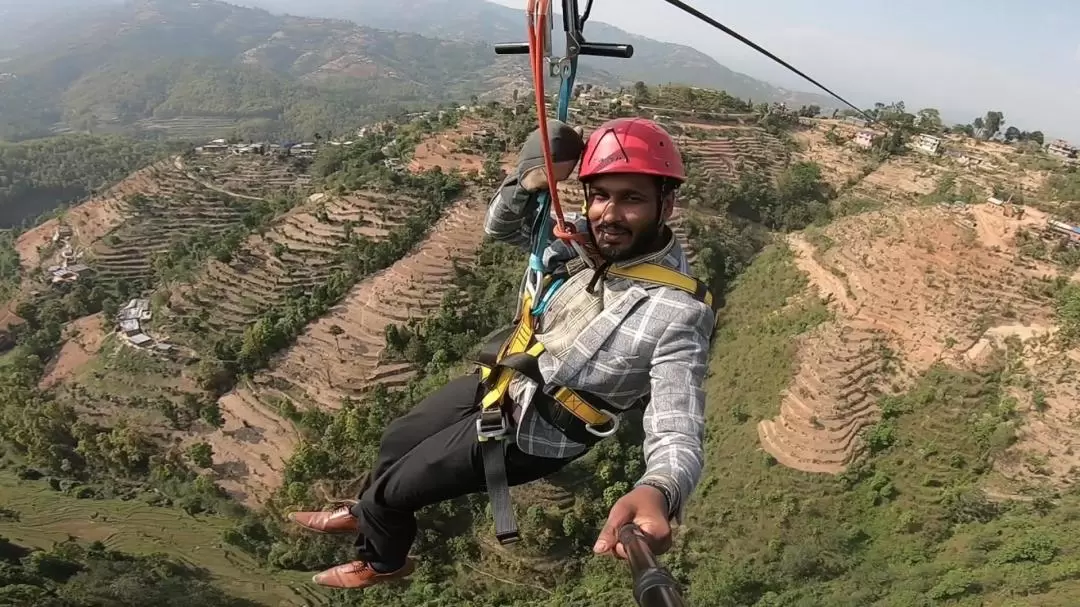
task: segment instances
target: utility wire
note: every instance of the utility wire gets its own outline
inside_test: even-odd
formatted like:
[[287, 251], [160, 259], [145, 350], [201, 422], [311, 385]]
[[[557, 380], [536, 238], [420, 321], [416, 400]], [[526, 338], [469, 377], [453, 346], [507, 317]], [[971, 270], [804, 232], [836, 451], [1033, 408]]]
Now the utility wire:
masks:
[[849, 107], [856, 111], [870, 121], [876, 121], [864, 111], [801, 71], [762, 47], [733, 30], [691, 6], [680, 0], [664, 0], [664, 1], [705, 22], [740, 41], [785, 67], [826, 92]]

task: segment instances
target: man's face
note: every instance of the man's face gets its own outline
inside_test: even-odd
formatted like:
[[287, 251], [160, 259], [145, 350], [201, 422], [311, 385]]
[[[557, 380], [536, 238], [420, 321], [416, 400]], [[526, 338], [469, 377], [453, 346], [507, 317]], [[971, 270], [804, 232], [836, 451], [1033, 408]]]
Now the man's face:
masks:
[[673, 203], [673, 195], [667, 198], [662, 210], [658, 200], [660, 193], [654, 177], [640, 174], [614, 174], [595, 177], [586, 188], [588, 199], [587, 215], [592, 236], [597, 247], [606, 260], [614, 262], [628, 259], [647, 253], [660, 235], [658, 214], [662, 212], [665, 220], [670, 216]]

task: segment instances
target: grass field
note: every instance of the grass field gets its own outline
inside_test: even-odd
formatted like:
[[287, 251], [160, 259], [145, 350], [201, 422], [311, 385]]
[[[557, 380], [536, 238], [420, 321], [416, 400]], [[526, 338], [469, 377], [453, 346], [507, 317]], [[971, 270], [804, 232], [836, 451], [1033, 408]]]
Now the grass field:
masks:
[[325, 604], [325, 600], [310, 582], [310, 574], [299, 572], [275, 572], [266, 570], [246, 555], [223, 542], [221, 534], [233, 524], [230, 519], [214, 516], [191, 516], [179, 509], [157, 507], [138, 501], [79, 499], [50, 489], [44, 481], [19, 480], [9, 469], [0, 472], [0, 507], [18, 511], [19, 521], [0, 520], [0, 535], [17, 544], [44, 549], [72, 537], [85, 542], [101, 541], [110, 549], [136, 554], [162, 553], [179, 561], [208, 570], [214, 577], [214, 582], [229, 593], [275, 607]]

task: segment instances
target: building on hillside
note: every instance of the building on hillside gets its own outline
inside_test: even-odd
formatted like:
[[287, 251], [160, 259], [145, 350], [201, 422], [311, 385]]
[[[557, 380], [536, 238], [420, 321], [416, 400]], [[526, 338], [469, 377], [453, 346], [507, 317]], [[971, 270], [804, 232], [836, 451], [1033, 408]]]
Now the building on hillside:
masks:
[[195, 148], [195, 153], [202, 153], [206, 154], [217, 153], [225, 153], [229, 151], [229, 146], [225, 144], [205, 144], [207, 145]]
[[951, 149], [945, 149], [944, 154], [949, 157], [953, 158], [957, 163], [963, 166], [980, 166], [988, 160], [984, 157], [967, 152]]
[[291, 146], [289, 149], [289, 155], [301, 157], [314, 157], [317, 153], [317, 148], [315, 143], [309, 142], [304, 142]]
[[66, 265], [58, 265], [50, 266], [47, 270], [46, 274], [51, 284], [68, 283], [77, 281], [83, 275], [91, 271], [90, 267], [84, 264], [75, 264], [70, 266]]
[[118, 312], [117, 317], [118, 321], [128, 320], [147, 321], [152, 318], [152, 312], [150, 308], [150, 301], [147, 299], [132, 299]]
[[70, 238], [73, 234], [71, 227], [66, 224], [59, 223], [53, 232], [52, 241], [54, 244], [66, 239]]
[[143, 325], [145, 321], [151, 320], [152, 316], [150, 301], [144, 298], [137, 298], [129, 301], [116, 315], [117, 330], [126, 341], [135, 347], [155, 353], [169, 354], [173, 349], [171, 345], [163, 342], [156, 342], [154, 338], [147, 334]]
[[880, 135], [879, 134], [869, 130], [861, 130], [854, 136], [853, 141], [856, 145], [865, 149], [871, 148]]
[[256, 143], [254, 144], [239, 144], [231, 147], [231, 152], [235, 155], [244, 155], [255, 154], [262, 155], [266, 153], [269, 144], [261, 143]]
[[144, 333], [139, 332], [131, 335], [124, 334], [125, 336], [130, 343], [138, 347], [145, 347], [153, 343], [153, 339]]
[[1057, 139], [1046, 145], [1046, 149], [1047, 153], [1067, 162], [1075, 162], [1080, 155], [1077, 148], [1073, 146], [1068, 142], [1062, 139]]
[[915, 150], [928, 155], [936, 155], [940, 153], [942, 141], [941, 138], [921, 133], [912, 138], [912, 146]]
[[1044, 229], [1046, 234], [1051, 237], [1057, 237], [1062, 238], [1066, 244], [1073, 246], [1080, 246], [1080, 227], [1059, 220], [1051, 219], [1047, 219], [1046, 227]]

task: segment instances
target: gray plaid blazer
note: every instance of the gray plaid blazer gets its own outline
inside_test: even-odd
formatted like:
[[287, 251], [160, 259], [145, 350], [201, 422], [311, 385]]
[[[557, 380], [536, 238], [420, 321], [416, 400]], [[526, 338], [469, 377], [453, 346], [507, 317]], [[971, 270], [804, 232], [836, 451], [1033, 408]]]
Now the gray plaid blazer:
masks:
[[[538, 320], [537, 337], [546, 347], [538, 362], [547, 383], [594, 393], [622, 410], [630, 409], [646, 397], [650, 398], [644, 412], [644, 452], [646, 471], [636, 485], [647, 482], [662, 485], [672, 497], [671, 514], [680, 520], [686, 503], [702, 475], [705, 396], [703, 386], [715, 316], [711, 308], [681, 290], [606, 276], [598, 296], [583, 297], [580, 283], [587, 283], [594, 273], [589, 269], [579, 272], [559, 290]], [[517, 445], [525, 452], [542, 457], [565, 458], [583, 453], [585, 445], [571, 441], [528, 407], [538, 385], [519, 374], [510, 386]], [[538, 206], [538, 196], [520, 188], [514, 175], [508, 178], [491, 199], [484, 228], [490, 237], [528, 249]], [[614, 265], [619, 267], [649, 260], [689, 274], [688, 262], [675, 235], [660, 252]], [[556, 239], [543, 253], [544, 268], [549, 272], [564, 269], [568, 264], [581, 263], [574, 248]], [[583, 217], [566, 214], [581, 231], [587, 228]]]

